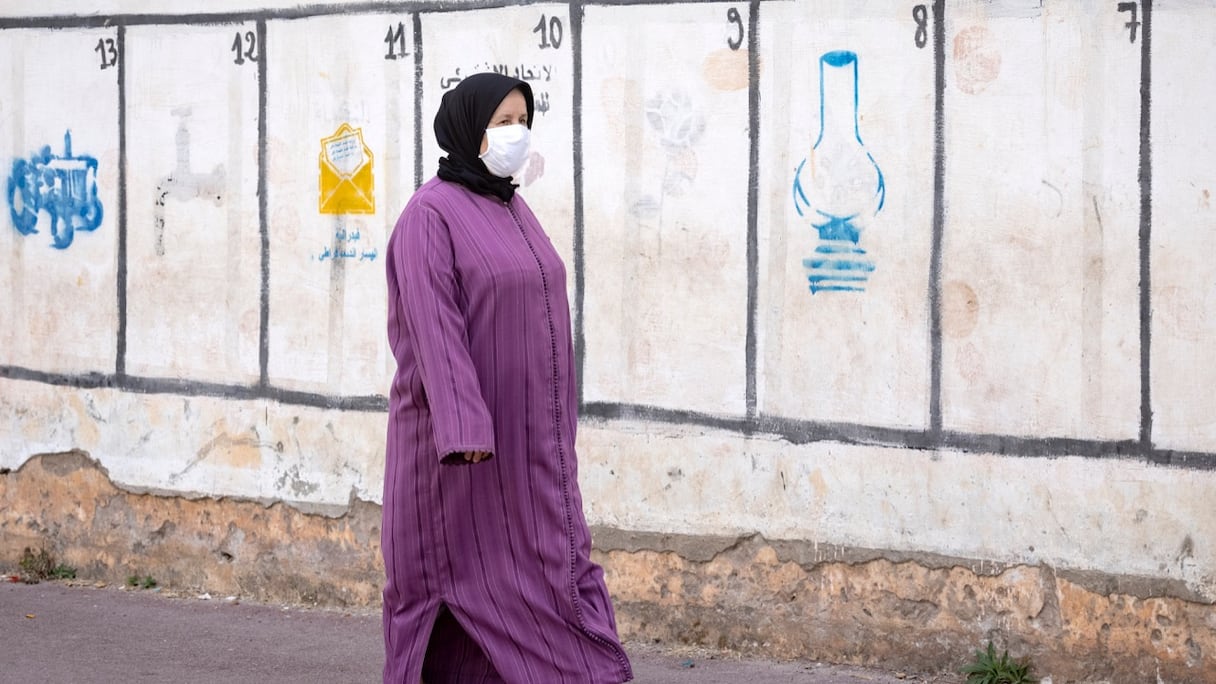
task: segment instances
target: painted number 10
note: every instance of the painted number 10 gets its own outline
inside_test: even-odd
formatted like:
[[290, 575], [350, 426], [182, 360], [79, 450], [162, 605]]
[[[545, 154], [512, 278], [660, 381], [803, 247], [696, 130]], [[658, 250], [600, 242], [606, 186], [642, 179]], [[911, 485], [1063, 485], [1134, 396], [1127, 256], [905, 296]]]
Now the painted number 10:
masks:
[[94, 49], [100, 56], [100, 69], [105, 69], [116, 66], [118, 61], [118, 54], [114, 38], [104, 38], [98, 40], [96, 47]]
[[246, 61], [257, 62], [257, 41], [256, 34], [252, 31], [247, 31], [243, 35], [239, 32], [236, 33], [231, 48], [232, 52], [235, 54], [234, 63], [238, 65], [243, 65]]
[[534, 33], [540, 33], [540, 39], [539, 48], [544, 49], [552, 48], [556, 49], [560, 48], [563, 38], [563, 26], [561, 20], [557, 17], [548, 17], [542, 14], [538, 23], [531, 32]]

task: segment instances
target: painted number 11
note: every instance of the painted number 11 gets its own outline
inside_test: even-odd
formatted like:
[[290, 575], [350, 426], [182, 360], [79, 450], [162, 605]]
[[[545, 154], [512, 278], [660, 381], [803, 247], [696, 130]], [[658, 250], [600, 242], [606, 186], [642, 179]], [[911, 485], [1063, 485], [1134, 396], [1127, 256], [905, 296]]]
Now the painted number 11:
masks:
[[396, 27], [390, 26], [383, 42], [387, 44], [387, 50], [384, 59], [389, 60], [394, 60], [401, 59], [407, 56], [404, 28], [403, 22], [399, 22]]

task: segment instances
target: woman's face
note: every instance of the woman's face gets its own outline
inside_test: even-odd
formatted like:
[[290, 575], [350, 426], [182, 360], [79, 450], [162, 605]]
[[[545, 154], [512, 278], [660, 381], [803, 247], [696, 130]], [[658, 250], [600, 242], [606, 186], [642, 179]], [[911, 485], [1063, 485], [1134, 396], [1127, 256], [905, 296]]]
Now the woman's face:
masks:
[[[491, 128], [518, 124], [527, 125], [527, 111], [526, 100], [520, 90], [514, 89], [507, 94], [490, 118], [487, 128]], [[488, 141], [484, 133], [479, 152], [484, 155], [488, 147]]]

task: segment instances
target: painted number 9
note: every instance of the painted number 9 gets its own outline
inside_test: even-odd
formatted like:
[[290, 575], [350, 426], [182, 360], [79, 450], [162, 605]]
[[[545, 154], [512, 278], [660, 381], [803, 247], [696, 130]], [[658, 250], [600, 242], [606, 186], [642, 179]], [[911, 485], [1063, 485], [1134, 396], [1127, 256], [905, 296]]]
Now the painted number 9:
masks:
[[743, 43], [745, 34], [745, 30], [742, 18], [737, 8], [732, 7], [727, 10], [728, 23], [735, 25], [737, 28], [737, 36], [733, 39], [728, 37], [727, 40], [728, 47], [732, 50], [739, 50]]
[[912, 12], [913, 19], [916, 24], [916, 30], [914, 36], [914, 42], [917, 48], [924, 48], [927, 42], [927, 7], [923, 4], [918, 4], [913, 7]]
[[561, 20], [557, 17], [548, 17], [542, 14], [538, 23], [531, 32], [534, 33], [540, 33], [540, 39], [539, 48], [544, 49], [552, 48], [556, 49], [560, 48], [563, 38], [563, 26]]

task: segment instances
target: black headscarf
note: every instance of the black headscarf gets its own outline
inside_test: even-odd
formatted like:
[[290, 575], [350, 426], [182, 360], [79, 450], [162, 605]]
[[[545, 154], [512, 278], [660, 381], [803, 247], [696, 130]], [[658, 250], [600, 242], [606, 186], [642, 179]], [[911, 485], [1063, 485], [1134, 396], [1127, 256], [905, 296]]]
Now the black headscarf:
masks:
[[490, 173], [479, 157], [481, 142], [493, 113], [512, 90], [519, 89], [525, 98], [527, 110], [527, 126], [531, 127], [534, 107], [533, 94], [529, 84], [517, 79], [494, 73], [478, 73], [464, 79], [454, 88], [443, 95], [434, 123], [434, 128], [438, 144], [448, 154], [439, 161], [438, 176], [445, 180], [462, 184], [478, 194], [496, 196], [505, 202], [511, 199], [517, 186], [508, 178], [500, 178]]

